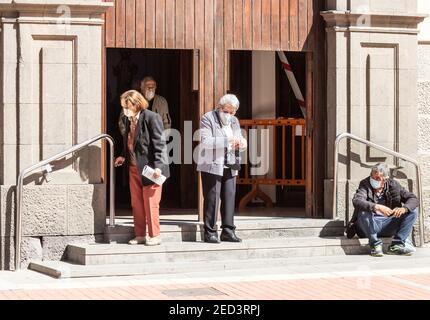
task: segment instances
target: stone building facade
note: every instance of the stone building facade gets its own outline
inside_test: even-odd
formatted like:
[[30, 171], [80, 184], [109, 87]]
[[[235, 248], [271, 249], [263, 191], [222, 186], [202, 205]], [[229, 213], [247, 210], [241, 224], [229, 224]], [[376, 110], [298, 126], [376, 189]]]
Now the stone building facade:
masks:
[[[21, 170], [47, 157], [101, 133], [103, 120], [102, 105], [104, 92], [102, 59], [104, 14], [113, 3], [94, 0], [0, 0], [0, 269], [13, 269], [16, 181]], [[420, 25], [430, 11], [426, 0], [325, 0], [325, 11], [313, 13], [323, 16], [326, 24], [326, 61], [317, 61], [326, 64], [326, 82], [322, 85], [327, 95], [326, 124], [314, 124], [326, 127], [326, 139], [324, 165], [324, 216], [332, 219], [331, 200], [333, 180], [333, 141], [338, 133], [350, 132], [420, 160], [423, 166], [424, 196], [426, 216], [430, 215], [430, 140], [428, 135], [430, 124], [430, 21]], [[32, 259], [60, 260], [66, 245], [75, 242], [93, 242], [103, 236], [106, 213], [106, 187], [102, 165], [103, 152], [99, 143], [53, 164], [54, 172], [47, 177], [41, 172], [36, 172], [26, 180], [23, 211], [23, 265]], [[350, 200], [360, 179], [367, 175], [371, 164], [378, 161], [386, 161], [395, 168], [397, 177], [406, 185], [413, 186], [414, 172], [412, 167], [355, 143], [343, 143], [341, 151], [339, 202], [338, 210], [342, 216], [352, 211]]]
[[[418, 81], [417, 86], [418, 96], [417, 94], [418, 117], [418, 156], [422, 167], [423, 177], [423, 188], [424, 204], [426, 215], [426, 241], [429, 242], [430, 218], [430, 136], [429, 132], [430, 124], [430, 19], [428, 16], [419, 27], [418, 42], [417, 75]], [[423, 0], [418, 0], [418, 11], [430, 14], [430, 2]]]
[[[1, 187], [0, 208], [0, 269], [14, 268], [14, 242], [16, 182], [19, 172], [25, 168], [64, 150], [71, 146], [100, 134], [101, 130], [101, 104], [102, 100], [101, 65], [103, 14], [108, 5], [97, 1], [12, 1], [0, 0], [0, 7], [0, 66], [0, 183]], [[94, 241], [104, 230], [106, 210], [105, 197], [105, 186], [101, 174], [101, 156], [100, 145], [95, 144], [89, 148], [52, 164], [53, 171], [46, 180], [42, 172], [36, 172], [26, 179], [23, 197], [23, 242], [22, 257], [25, 262], [31, 259], [60, 259], [68, 241]]]
[[[425, 63], [426, 57], [423, 46], [418, 45], [419, 24], [428, 16], [419, 10], [417, 1], [360, 0], [354, 1], [327, 1], [328, 11], [322, 13], [327, 25], [327, 112], [329, 125], [327, 131], [327, 172], [333, 172], [333, 142], [338, 134], [348, 132], [415, 159], [422, 155], [428, 139], [422, 130], [423, 120], [421, 113], [423, 108], [417, 101], [417, 89], [418, 73], [422, 73], [421, 64]], [[416, 191], [414, 166], [402, 161], [397, 161], [391, 157], [357, 142], [341, 143], [339, 173], [338, 211], [342, 217], [347, 214], [351, 217], [353, 208], [351, 200], [361, 179], [367, 175], [372, 163], [386, 161], [393, 169], [393, 175], [404, 185]], [[328, 218], [331, 214], [332, 178], [325, 181], [325, 203]], [[425, 89], [420, 82], [420, 104], [426, 99], [423, 95]], [[428, 199], [428, 189], [424, 189], [424, 199]], [[426, 168], [426, 160], [421, 163]], [[428, 179], [423, 183], [428, 185]]]

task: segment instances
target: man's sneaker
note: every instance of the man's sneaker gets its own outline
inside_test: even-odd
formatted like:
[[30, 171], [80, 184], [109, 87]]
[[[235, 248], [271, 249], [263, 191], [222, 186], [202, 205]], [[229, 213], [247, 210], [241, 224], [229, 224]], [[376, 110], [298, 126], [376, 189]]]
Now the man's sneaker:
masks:
[[396, 244], [395, 245], [391, 245], [388, 250], [387, 254], [394, 255], [400, 255], [409, 256], [413, 254], [416, 250], [415, 248], [410, 245]]
[[380, 245], [371, 246], [371, 251], [370, 255], [376, 257], [383, 257], [384, 253], [383, 255], [383, 248], [382, 244], [378, 244]]
[[410, 239], [408, 239], [405, 241], [405, 245], [406, 247], [411, 249], [411, 251], [416, 252], [416, 249], [414, 245]]
[[157, 237], [149, 238], [146, 240], [146, 245], [149, 246], [154, 246], [161, 245], [161, 240], [160, 236], [155, 236]]
[[133, 245], [144, 244], [146, 243], [146, 237], [137, 237], [133, 239], [128, 242], [129, 245]]

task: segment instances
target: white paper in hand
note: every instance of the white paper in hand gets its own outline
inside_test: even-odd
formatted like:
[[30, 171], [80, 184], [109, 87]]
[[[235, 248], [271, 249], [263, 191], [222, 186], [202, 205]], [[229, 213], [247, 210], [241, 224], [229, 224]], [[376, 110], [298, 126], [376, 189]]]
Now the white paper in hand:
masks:
[[152, 168], [148, 166], [145, 166], [143, 170], [142, 175], [155, 183], [160, 186], [166, 181], [166, 177], [163, 175], [162, 175], [157, 179], [156, 180], [153, 176], [155, 172], [156, 171]]

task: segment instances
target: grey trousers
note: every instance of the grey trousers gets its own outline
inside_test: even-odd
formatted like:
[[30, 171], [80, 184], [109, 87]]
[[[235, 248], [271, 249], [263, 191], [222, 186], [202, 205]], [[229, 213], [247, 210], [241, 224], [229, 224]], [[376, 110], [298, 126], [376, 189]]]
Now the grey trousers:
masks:
[[[216, 234], [217, 230], [216, 225], [218, 209], [220, 208], [222, 220], [222, 229], [226, 229], [235, 230], [234, 220], [236, 185], [236, 177], [233, 177], [230, 169], [225, 169], [223, 177], [205, 172], [201, 172], [204, 201], [204, 228], [206, 234]], [[221, 209], [220, 206], [220, 201], [221, 203]]]

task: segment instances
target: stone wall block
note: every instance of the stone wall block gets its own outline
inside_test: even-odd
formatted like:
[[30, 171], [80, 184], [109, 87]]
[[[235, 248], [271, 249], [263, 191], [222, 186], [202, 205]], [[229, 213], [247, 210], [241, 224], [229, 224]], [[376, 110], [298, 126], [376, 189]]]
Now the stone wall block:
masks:
[[[40, 237], [23, 237], [21, 245], [21, 269], [27, 268], [30, 262], [35, 260], [41, 261], [43, 257], [42, 246]], [[0, 237], [0, 270], [15, 270], [15, 239], [11, 237]]]
[[103, 233], [106, 222], [105, 188], [105, 185], [89, 185], [85, 186], [69, 186], [68, 197], [68, 216], [67, 235], [81, 235], [99, 233]]
[[26, 235], [65, 235], [67, 232], [67, 186], [57, 185], [53, 186], [38, 186], [24, 187], [25, 190], [23, 194], [23, 234]]
[[67, 255], [66, 249], [67, 245], [76, 244], [93, 244], [96, 240], [94, 235], [86, 235], [84, 236], [71, 236], [47, 237], [43, 237], [42, 241], [43, 255], [43, 260], [50, 260], [57, 261], [66, 259]]

